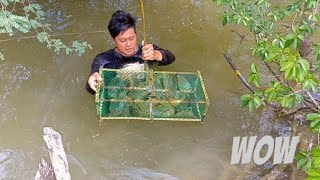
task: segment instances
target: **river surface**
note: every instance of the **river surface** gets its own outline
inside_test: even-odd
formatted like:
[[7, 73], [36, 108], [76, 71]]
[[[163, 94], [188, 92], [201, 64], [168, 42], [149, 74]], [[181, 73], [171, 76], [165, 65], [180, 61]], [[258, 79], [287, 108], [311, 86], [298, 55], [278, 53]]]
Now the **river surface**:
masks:
[[[147, 30], [147, 40], [172, 51], [176, 56], [176, 61], [171, 65], [159, 68], [161, 70], [186, 72], [201, 71], [211, 103], [204, 123], [188, 122], [156, 122], [117, 120], [106, 121], [100, 125], [96, 117], [94, 99], [84, 88], [89, 74], [92, 61], [96, 54], [114, 47], [113, 42], [108, 33], [99, 32], [105, 31], [111, 14], [118, 9], [126, 10], [138, 17], [139, 42], [142, 39], [141, 12], [139, 0], [102, 1], [94, 0], [65, 1], [59, 0], [40, 1], [47, 14], [47, 21], [52, 24], [53, 33], [64, 41], [69, 42], [76, 39], [89, 42], [93, 48], [82, 56], [74, 55], [55, 54], [35, 39], [28, 39], [8, 41], [0, 44], [6, 56], [6, 60], [0, 63], [0, 179], [33, 179], [37, 170], [40, 157], [49, 158], [42, 136], [43, 127], [50, 126], [61, 133], [68, 158], [71, 176], [76, 180], [102, 180], [109, 179], [132, 180], [157, 179], [184, 179], [189, 180], [250, 178], [259, 179], [258, 172], [245, 170], [244, 166], [230, 166], [232, 141], [234, 136], [243, 136], [258, 135], [260, 127], [258, 115], [241, 110], [238, 97], [247, 91], [229, 67], [222, 54], [227, 51], [236, 59], [237, 65], [243, 68], [248, 67], [250, 54], [239, 50], [239, 37], [228, 28], [222, 27], [220, 16], [223, 11], [210, 0], [149, 0], [145, 2], [145, 11]], [[81, 33], [77, 35], [65, 35], [68, 33]], [[3, 40], [10, 37], [0, 36]], [[16, 35], [21, 37], [26, 35]]]

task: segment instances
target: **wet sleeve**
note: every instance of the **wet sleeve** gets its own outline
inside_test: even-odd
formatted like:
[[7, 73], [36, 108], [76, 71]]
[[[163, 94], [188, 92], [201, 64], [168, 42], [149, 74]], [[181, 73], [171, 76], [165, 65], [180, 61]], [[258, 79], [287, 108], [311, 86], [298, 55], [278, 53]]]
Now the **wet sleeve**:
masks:
[[94, 72], [99, 72], [100, 67], [103, 67], [107, 60], [106, 61], [107, 57], [105, 55], [101, 54], [97, 55], [93, 61], [92, 65], [91, 66], [91, 74], [96, 73]]
[[157, 50], [161, 52], [163, 58], [162, 61], [158, 61], [158, 65], [160, 66], [164, 66], [170, 64], [175, 61], [175, 55], [171, 52], [168, 50], [163, 49], [158, 46], [153, 44], [154, 48], [154, 50]]

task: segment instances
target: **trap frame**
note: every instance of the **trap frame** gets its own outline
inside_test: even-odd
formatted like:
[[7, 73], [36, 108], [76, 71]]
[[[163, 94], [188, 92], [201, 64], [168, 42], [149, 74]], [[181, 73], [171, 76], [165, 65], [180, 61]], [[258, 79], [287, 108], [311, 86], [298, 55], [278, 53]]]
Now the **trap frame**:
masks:
[[209, 104], [209, 100], [200, 71], [194, 72], [179, 72], [157, 71], [133, 71], [118, 69], [107, 69], [103, 68], [99, 70], [103, 80], [98, 86], [95, 98], [97, 114], [100, 122], [110, 119], [123, 119], [142, 120], [189, 121], [198, 121], [202, 122], [207, 112]]

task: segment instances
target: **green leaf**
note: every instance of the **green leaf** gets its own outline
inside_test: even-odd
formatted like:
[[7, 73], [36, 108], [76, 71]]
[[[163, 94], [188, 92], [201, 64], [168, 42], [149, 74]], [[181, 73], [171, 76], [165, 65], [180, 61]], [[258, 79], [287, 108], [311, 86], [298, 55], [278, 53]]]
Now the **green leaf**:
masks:
[[72, 51], [72, 49], [67, 47], [65, 50], [67, 55], [69, 55]]
[[3, 61], [5, 60], [4, 54], [0, 51], [0, 60]]
[[296, 94], [295, 97], [296, 104], [299, 104], [303, 102], [304, 96], [300, 94]]
[[281, 103], [282, 107], [287, 108], [291, 108], [295, 107], [298, 103], [301, 103], [302, 97], [300, 95], [294, 94], [289, 95], [283, 96], [280, 103]]
[[291, 40], [296, 38], [296, 35], [293, 33], [288, 33], [290, 34], [286, 35], [285, 39], [287, 40]]
[[248, 81], [250, 83], [254, 82], [255, 78], [256, 78], [256, 74], [255, 73], [251, 73], [249, 76]]
[[300, 35], [299, 33], [298, 38], [303, 41], [304, 39], [304, 37], [301, 33]]
[[266, 56], [266, 60], [270, 62], [276, 59], [280, 54], [278, 53], [269, 53], [267, 57]]
[[260, 0], [257, 2], [257, 6], [258, 5], [262, 4], [265, 0]]
[[261, 82], [260, 79], [259, 75], [255, 73], [251, 73], [249, 76], [248, 82], [250, 83], [254, 83], [256, 85], [254, 86], [260, 87]]
[[290, 46], [293, 42], [294, 39], [289, 39], [285, 41], [284, 48], [286, 48]]
[[260, 93], [262, 92], [257, 92], [254, 94], [245, 94], [241, 96], [241, 106], [244, 107], [248, 107], [249, 111], [251, 112], [255, 110], [260, 107], [263, 103], [259, 96], [263, 95]]
[[312, 156], [317, 158], [320, 157], [320, 146], [316, 147], [318, 148], [312, 148], [311, 152]]
[[320, 120], [320, 114], [318, 113], [310, 113], [306, 116], [307, 120], [313, 121], [316, 120]]
[[4, 6], [8, 6], [9, 4], [10, 3], [6, 0], [2, 0], [0, 1]]
[[298, 169], [302, 169], [307, 165], [308, 159], [302, 159], [298, 161], [297, 166]]
[[36, 3], [31, 3], [30, 6], [35, 9], [40, 10], [42, 9], [41, 5]]
[[288, 79], [293, 79], [293, 67], [292, 69], [285, 71], [285, 78]]
[[301, 150], [303, 151], [298, 151], [300, 152], [295, 155], [295, 159], [299, 160], [307, 158], [308, 154], [308, 153], [309, 152], [305, 151]]
[[315, 158], [314, 163], [314, 167], [318, 169], [320, 169], [320, 158], [318, 157], [319, 158]]
[[297, 33], [298, 35], [298, 30], [296, 26], [293, 25], [292, 28], [293, 33], [294, 31], [294, 37]]
[[295, 62], [293, 61], [288, 61], [283, 63], [279, 66], [281, 67], [280, 71], [286, 71], [290, 70], [295, 66]]
[[222, 24], [224, 27], [228, 22], [228, 17], [223, 17]]
[[251, 97], [251, 95], [249, 94], [245, 94], [240, 97], [241, 101], [241, 107], [247, 107], [250, 99]]
[[310, 127], [313, 132], [317, 132], [319, 127], [320, 127], [320, 119], [316, 119], [318, 120], [314, 120], [310, 123]]
[[310, 159], [307, 164], [305, 169], [309, 170], [310, 168], [311, 170], [312, 165], [312, 161]]
[[309, 89], [307, 90], [311, 89], [316, 93], [318, 89], [317, 86], [318, 88], [318, 83], [317, 78], [316, 80], [313, 74], [308, 74], [306, 78], [302, 84], [302, 88], [305, 89]]
[[268, 99], [268, 101], [274, 101], [276, 99], [277, 95], [278, 94], [274, 91], [273, 91], [269, 93], [267, 97]]
[[49, 42], [49, 35], [45, 32], [41, 32], [37, 34], [37, 39], [40, 40], [38, 41], [42, 43], [45, 42]]
[[258, 97], [256, 95], [253, 99], [255, 103], [255, 107], [258, 108], [262, 105], [262, 100]]
[[254, 73], [258, 73], [258, 71], [257, 67], [255, 63], [252, 63], [251, 66], [251, 71]]
[[251, 113], [254, 109], [254, 102], [253, 101], [249, 101], [248, 108], [249, 106], [249, 110]]
[[313, 178], [319, 178], [320, 180], [320, 171], [318, 170], [310, 169], [312, 170], [308, 170], [307, 173], [310, 177], [309, 177], [306, 179]]
[[300, 43], [299, 39], [294, 39], [293, 42], [293, 46], [295, 49], [299, 49], [298, 48], [300, 44]]
[[251, 94], [245, 94], [241, 96], [241, 100], [250, 100], [251, 98]]
[[295, 80], [297, 80], [297, 78], [298, 78], [300, 73], [300, 69], [296, 66], [295, 65], [292, 69], [293, 71], [292, 75]]
[[309, 69], [310, 66], [308, 61], [304, 59], [300, 59], [296, 62], [299, 63], [302, 68], [304, 72], [305, 73], [306, 73], [310, 70]]
[[286, 107], [288, 106], [288, 99], [285, 97], [283, 97], [281, 101], [281, 106], [285, 108]]

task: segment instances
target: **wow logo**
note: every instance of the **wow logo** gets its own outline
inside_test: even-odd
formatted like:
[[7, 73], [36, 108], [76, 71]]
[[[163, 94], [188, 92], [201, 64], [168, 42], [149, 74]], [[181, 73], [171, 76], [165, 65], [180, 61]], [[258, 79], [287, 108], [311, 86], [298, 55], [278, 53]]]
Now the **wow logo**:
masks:
[[[231, 160], [231, 164], [239, 164], [241, 159], [241, 164], [251, 163], [252, 155], [254, 161], [258, 166], [268, 161], [273, 153], [273, 164], [279, 164], [283, 162], [285, 164], [292, 163], [298, 142], [299, 142], [299, 136], [293, 136], [290, 141], [290, 137], [278, 137], [274, 138], [270, 136], [264, 136], [256, 143], [257, 136], [251, 136], [248, 143], [248, 137], [242, 137], [242, 139], [240, 142], [240, 137], [234, 137], [233, 142]], [[265, 155], [261, 158], [260, 153], [264, 145], [267, 148], [266, 153], [263, 151]]]

